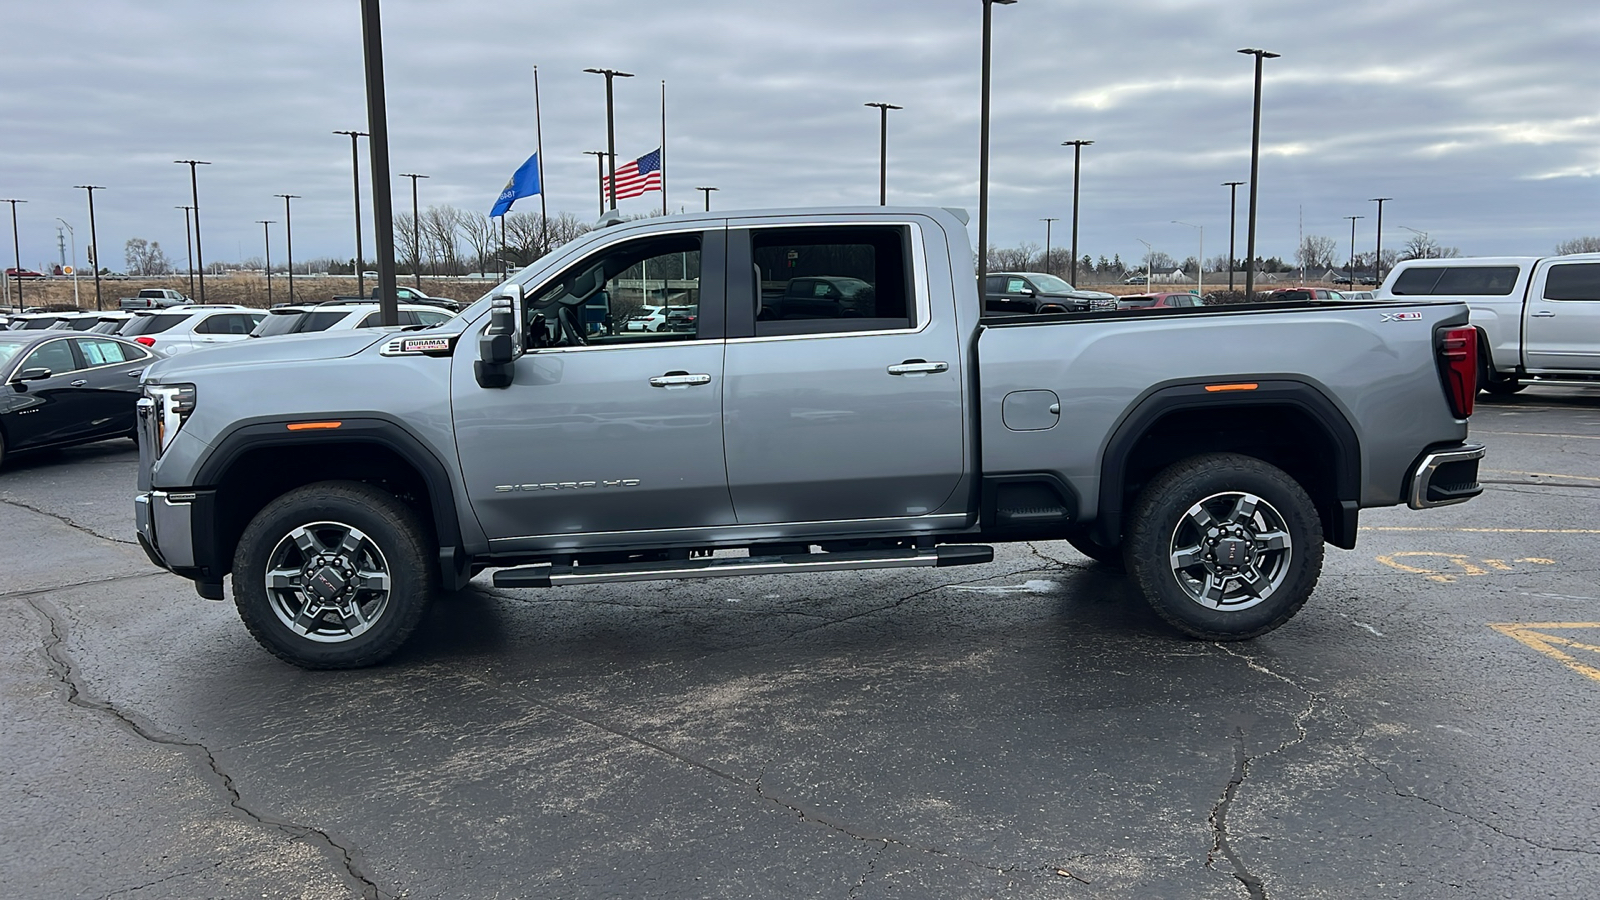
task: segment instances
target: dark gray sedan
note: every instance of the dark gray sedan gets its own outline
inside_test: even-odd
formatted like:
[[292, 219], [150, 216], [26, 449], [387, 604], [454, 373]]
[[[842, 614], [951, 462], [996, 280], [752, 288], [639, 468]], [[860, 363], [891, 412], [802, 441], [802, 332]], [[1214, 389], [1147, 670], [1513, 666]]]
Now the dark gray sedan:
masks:
[[136, 404], [140, 395], [139, 376], [157, 354], [133, 341], [113, 336], [59, 331], [30, 331], [0, 331], [0, 437], [0, 466], [9, 452], [73, 445], [135, 434]]

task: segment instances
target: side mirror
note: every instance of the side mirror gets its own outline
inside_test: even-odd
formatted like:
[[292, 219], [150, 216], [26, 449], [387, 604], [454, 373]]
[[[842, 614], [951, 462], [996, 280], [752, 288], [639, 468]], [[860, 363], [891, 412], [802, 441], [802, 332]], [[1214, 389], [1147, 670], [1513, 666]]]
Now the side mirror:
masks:
[[1033, 297], [1037, 294], [1032, 288], [1026, 287], [1021, 287], [1018, 292], [1021, 296], [1028, 297]]
[[513, 284], [507, 286], [501, 295], [493, 298], [489, 323], [479, 339], [479, 358], [475, 365], [475, 374], [480, 386], [487, 388], [505, 388], [511, 384], [514, 376], [514, 363], [524, 352], [523, 325], [525, 318], [523, 289], [521, 285]]
[[15, 375], [15, 380], [21, 382], [43, 380], [50, 378], [53, 374], [52, 370], [47, 367], [31, 367], [22, 370]]

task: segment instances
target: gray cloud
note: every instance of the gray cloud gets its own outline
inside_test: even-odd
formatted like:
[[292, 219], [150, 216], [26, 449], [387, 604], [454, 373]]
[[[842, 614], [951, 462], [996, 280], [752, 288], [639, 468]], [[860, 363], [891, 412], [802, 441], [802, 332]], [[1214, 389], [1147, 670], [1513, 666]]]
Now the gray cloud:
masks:
[[[1386, 245], [1400, 244], [1407, 224], [1469, 253], [1543, 253], [1564, 238], [1600, 232], [1595, 211], [1600, 172], [1600, 75], [1588, 61], [1600, 40], [1600, 10], [1568, 0], [1530, 0], [1512, 9], [1482, 0], [1318, 3], [1301, 0], [1127, 0], [1118, 4], [1028, 0], [996, 10], [991, 232], [996, 245], [1043, 240], [1042, 216], [1070, 216], [1071, 152], [1062, 139], [1095, 139], [1084, 154], [1081, 253], [1137, 255], [1139, 237], [1181, 258], [1197, 236], [1171, 219], [1204, 224], [1208, 256], [1227, 246], [1227, 190], [1219, 183], [1248, 177], [1252, 61], [1233, 51], [1262, 45], [1285, 55], [1268, 63], [1264, 102], [1260, 251], [1290, 255], [1298, 228], [1348, 241], [1347, 215], [1361, 215], [1359, 247], [1371, 247], [1373, 196], [1387, 196]], [[880, 99], [907, 107], [890, 115], [890, 202], [976, 207], [979, 2], [975, 0], [816, 0], [802, 4], [693, 0], [667, 5], [607, 0], [577, 4], [390, 1], [383, 8], [392, 169], [427, 173], [422, 201], [487, 209], [512, 170], [534, 149], [532, 66], [539, 65], [550, 208], [588, 216], [596, 209], [593, 160], [581, 151], [604, 148], [603, 82], [581, 69], [605, 65], [638, 74], [618, 84], [618, 153], [626, 160], [658, 146], [660, 81], [667, 80], [671, 208], [698, 208], [697, 184], [718, 185], [718, 209], [876, 202], [878, 114], [861, 103]], [[100, 3], [78, 5], [13, 4], [7, 15], [13, 47], [0, 62], [0, 194], [30, 199], [20, 210], [25, 266], [55, 259], [54, 217], [67, 218], [87, 241], [83, 182], [107, 185], [95, 202], [105, 261], [117, 266], [127, 237], [153, 238], [181, 257], [188, 172], [171, 159], [208, 158], [200, 183], [208, 259], [258, 255], [262, 218], [281, 219], [280, 192], [295, 193], [296, 257], [352, 253], [349, 141], [330, 131], [366, 127], [358, 4], [301, 1]], [[649, 194], [624, 206], [641, 213], [660, 201]], [[407, 182], [394, 188], [399, 209], [409, 206]]]

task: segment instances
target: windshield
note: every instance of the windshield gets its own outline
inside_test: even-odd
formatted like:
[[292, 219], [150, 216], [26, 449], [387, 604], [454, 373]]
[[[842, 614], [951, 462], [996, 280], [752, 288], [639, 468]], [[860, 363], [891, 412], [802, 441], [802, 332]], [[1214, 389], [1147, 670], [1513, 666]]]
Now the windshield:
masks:
[[1075, 290], [1074, 286], [1059, 277], [1049, 274], [1035, 274], [1030, 276], [1038, 289], [1048, 293], [1070, 292]]
[[17, 343], [9, 342], [0, 342], [0, 368], [3, 368], [16, 354], [25, 344]]

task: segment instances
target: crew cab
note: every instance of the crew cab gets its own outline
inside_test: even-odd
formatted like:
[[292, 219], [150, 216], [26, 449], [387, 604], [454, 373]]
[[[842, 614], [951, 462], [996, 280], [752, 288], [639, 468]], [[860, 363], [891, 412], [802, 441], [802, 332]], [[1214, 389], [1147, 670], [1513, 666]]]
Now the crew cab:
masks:
[[[413, 633], [432, 594], [458, 589], [486, 568], [497, 586], [529, 587], [986, 563], [996, 542], [1065, 539], [1093, 558], [1126, 567], [1151, 605], [1177, 629], [1204, 640], [1250, 639], [1284, 624], [1308, 600], [1320, 572], [1325, 545], [1354, 546], [1360, 509], [1405, 504], [1420, 510], [1476, 497], [1481, 446], [1467, 442], [1476, 348], [1463, 303], [1287, 304], [1021, 316], [985, 315], [961, 211], [872, 207], [683, 215], [622, 222], [615, 218], [526, 268], [451, 320], [430, 329], [351, 331], [239, 344], [157, 362], [144, 376], [136, 521], [138, 538], [154, 563], [193, 581], [200, 596], [222, 600], [227, 575], [246, 627], [273, 655], [306, 668], [356, 667], [384, 660]], [[689, 331], [585, 328], [596, 310], [640, 308], [645, 272], [672, 269], [698, 311]], [[777, 286], [822, 276], [866, 282], [854, 310], [764, 304]]]
[[1497, 257], [1411, 260], [1399, 262], [1376, 294], [1379, 300], [1421, 298], [1465, 302], [1469, 307], [1479, 343], [1479, 388], [1493, 394], [1513, 394], [1533, 383], [1600, 385], [1600, 254], [1591, 253], [1554, 257]]
[[165, 288], [144, 288], [135, 297], [119, 298], [119, 308], [123, 310], [168, 308], [174, 306], [191, 304], [193, 301], [177, 290]]

